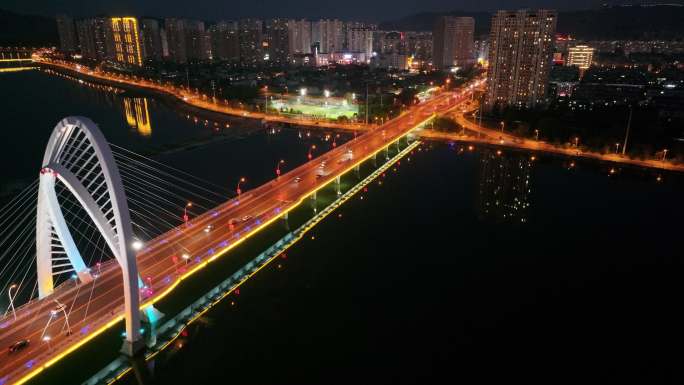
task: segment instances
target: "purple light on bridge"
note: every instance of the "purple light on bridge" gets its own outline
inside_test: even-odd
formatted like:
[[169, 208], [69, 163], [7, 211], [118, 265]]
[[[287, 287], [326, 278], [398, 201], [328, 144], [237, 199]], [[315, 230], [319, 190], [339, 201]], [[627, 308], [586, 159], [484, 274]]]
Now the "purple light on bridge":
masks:
[[30, 359], [32, 360], [27, 361], [25, 365], [26, 367], [30, 369], [31, 368], [35, 365], [36, 361], [35, 359]]
[[249, 232], [251, 230], [251, 226], [246, 226], [245, 229], [245, 231]]
[[261, 224], [261, 220], [260, 219], [256, 219], [255, 223], [257, 224], [255, 225], [260, 225]]
[[81, 327], [80, 333], [84, 335], [88, 333], [90, 330], [90, 325], [87, 325], [82, 328]]
[[217, 211], [213, 211], [212, 216], [213, 217], [217, 217], [219, 214], [219, 212]]
[[276, 207], [274, 210], [275, 213], [277, 214], [281, 212], [281, 208], [280, 207]]
[[6, 376], [1, 378], [0, 379], [0, 385], [4, 385], [6, 384], [8, 380], [8, 376]]
[[165, 283], [168, 284], [171, 282], [171, 277], [167, 275], [164, 280]]
[[207, 253], [208, 256], [213, 255], [215, 252], [216, 251], [212, 248], [208, 250]]
[[219, 242], [219, 247], [223, 247], [224, 248], [228, 246], [229, 244], [230, 243], [226, 240], [225, 240], [220, 243]]
[[198, 255], [196, 258], [195, 256], [195, 261], [196, 263], [200, 263], [201, 259]]
[[9, 327], [10, 322], [8, 321], [5, 322], [1, 324], [0, 325], [0, 329], [5, 329], [8, 325]]
[[236, 232], [238, 233], [235, 233], [234, 238], [240, 238], [240, 232]]

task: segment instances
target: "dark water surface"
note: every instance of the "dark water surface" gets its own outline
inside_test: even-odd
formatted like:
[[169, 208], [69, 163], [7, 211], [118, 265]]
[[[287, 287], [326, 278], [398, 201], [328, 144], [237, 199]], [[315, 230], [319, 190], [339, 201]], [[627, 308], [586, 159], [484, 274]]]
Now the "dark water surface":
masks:
[[681, 177], [668, 175], [658, 184], [656, 172], [623, 169], [611, 177], [606, 166], [579, 163], [574, 167], [560, 159], [544, 158], [531, 162], [529, 154], [483, 150], [459, 155], [458, 146], [436, 144], [414, 155], [339, 211], [314, 229], [312, 235], [287, 252], [287, 256], [250, 281], [222, 307], [208, 313], [170, 353], [154, 362], [158, 383], [318, 384], [323, 383], [494, 383], [680, 383], [681, 314], [677, 305], [682, 290], [681, 241]]

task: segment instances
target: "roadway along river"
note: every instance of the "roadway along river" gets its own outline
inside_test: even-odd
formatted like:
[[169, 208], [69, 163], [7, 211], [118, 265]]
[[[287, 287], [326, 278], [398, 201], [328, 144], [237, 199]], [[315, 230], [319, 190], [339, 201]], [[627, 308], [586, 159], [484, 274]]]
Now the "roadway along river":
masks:
[[[684, 178], [672, 174], [625, 168], [610, 172], [611, 166], [536, 155], [534, 162], [528, 153], [440, 144], [430, 144], [407, 159], [315, 228], [308, 238], [243, 286], [239, 296], [233, 295], [191, 327], [172, 349], [157, 357], [153, 367], [159, 384], [215, 383], [261, 384], [382, 383], [436, 383], [445, 378], [486, 384], [504, 376], [510, 382], [542, 383], [561, 377], [567, 382], [652, 383], [682, 383], [679, 355], [669, 354], [684, 342], [680, 326], [684, 320], [677, 306], [683, 288], [679, 223], [684, 212], [681, 200]], [[26, 160], [18, 162], [9, 154], [1, 154], [4, 164], [37, 164], [23, 173], [3, 168], [3, 182], [31, 177], [37, 169], [48, 133], [63, 114], [82, 114], [108, 126], [104, 134], [131, 138], [111, 141], [127, 147], [151, 140], [185, 141], [198, 138], [205, 128], [150, 100], [153, 136], [142, 136], [126, 125], [124, 107], [92, 96], [104, 94], [67, 80], [52, 78], [35, 71], [0, 75], [0, 85], [18, 87], [16, 93], [2, 95], [3, 113], [11, 117], [2, 134], [7, 140], [26, 141], [26, 149], [10, 149]], [[205, 152], [224, 146], [239, 151], [247, 166], [264, 154], [260, 146], [270, 146], [267, 154], [277, 160], [278, 150], [291, 155], [292, 162], [304, 162], [309, 143], [300, 140], [296, 131], [273, 136], [261, 134], [172, 155], [191, 172], [202, 173]], [[268, 179], [271, 166], [249, 171], [253, 179]], [[223, 178], [235, 180], [243, 171], [230, 164]], [[170, 138], [176, 131], [190, 137]], [[135, 384], [131, 374], [122, 383]]]

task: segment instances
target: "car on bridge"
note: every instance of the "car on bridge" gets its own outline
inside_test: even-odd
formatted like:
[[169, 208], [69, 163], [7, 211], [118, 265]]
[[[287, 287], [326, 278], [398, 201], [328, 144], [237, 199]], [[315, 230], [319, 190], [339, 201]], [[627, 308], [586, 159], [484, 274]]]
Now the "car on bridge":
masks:
[[11, 345], [8, 349], [9, 354], [15, 353], [25, 348], [29, 345], [30, 341], [31, 340], [20, 340]]

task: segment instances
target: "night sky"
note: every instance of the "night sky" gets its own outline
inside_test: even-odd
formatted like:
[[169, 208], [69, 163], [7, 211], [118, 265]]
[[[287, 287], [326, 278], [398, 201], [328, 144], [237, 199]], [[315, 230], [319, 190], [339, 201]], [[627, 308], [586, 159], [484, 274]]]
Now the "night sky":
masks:
[[335, 18], [374, 21], [386, 21], [421, 12], [462, 10], [469, 11], [489, 11], [497, 9], [534, 8], [546, 7], [561, 10], [596, 8], [605, 3], [622, 3], [626, 1], [610, 0], [437, 0], [253, 0], [71, 0], [2, 0], [0, 8], [16, 12], [52, 16], [58, 13], [66, 13], [79, 17], [100, 14], [131, 14], [139, 16], [151, 16], [164, 17], [169, 16], [195, 18], [208, 20], [235, 19], [246, 17], [268, 18], [273, 17]]

